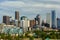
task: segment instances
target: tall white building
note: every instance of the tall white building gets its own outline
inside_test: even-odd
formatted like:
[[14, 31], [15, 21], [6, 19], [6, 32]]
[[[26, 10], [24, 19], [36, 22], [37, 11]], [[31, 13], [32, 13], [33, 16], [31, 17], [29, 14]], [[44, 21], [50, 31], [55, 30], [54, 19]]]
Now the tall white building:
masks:
[[30, 22], [27, 17], [23, 16], [21, 18], [21, 27], [23, 27], [23, 30], [26, 31], [28, 30], [28, 27], [30, 27]]
[[30, 26], [30, 21], [28, 20], [21, 20], [21, 27], [25, 28]]
[[57, 23], [56, 14], [54, 10], [50, 13], [47, 13], [46, 21], [49, 25], [50, 23], [50, 28], [57, 28]]
[[15, 20], [15, 26], [18, 27], [18, 20]]
[[50, 24], [49, 27], [50, 25], [50, 29], [52, 24], [51, 23], [51, 13], [47, 13], [46, 18], [46, 23]]

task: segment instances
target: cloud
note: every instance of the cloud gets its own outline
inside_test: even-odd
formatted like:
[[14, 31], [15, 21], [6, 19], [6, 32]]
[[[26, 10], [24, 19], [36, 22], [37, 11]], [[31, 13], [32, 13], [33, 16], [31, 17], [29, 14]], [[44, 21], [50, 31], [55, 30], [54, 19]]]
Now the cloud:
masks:
[[[36, 0], [5, 0], [5, 1], [36, 1]], [[56, 1], [56, 2], [59, 2], [60, 0], [37, 0], [37, 1]], [[4, 0], [3, 0], [4, 1]]]
[[[35, 1], [34, 3], [27, 3], [22, 1], [5, 1], [0, 3], [0, 9], [2, 9], [4, 13], [5, 12], [6, 14], [9, 14], [9, 12], [13, 14], [15, 12], [15, 10], [19, 10], [21, 13], [26, 15], [27, 14], [28, 15], [29, 13], [32, 14], [33, 13], [33, 14], [37, 14], [41, 12], [41, 15], [42, 13], [47, 13], [45, 11], [50, 9], [60, 9], [60, 5], [57, 4], [44, 4], [44, 3], [36, 3]], [[7, 13], [6, 13], [7, 10]], [[44, 11], [44, 12], [43, 12]]]
[[51, 1], [60, 2], [60, 0], [43, 0], [46, 1]]
[[0, 15], [2, 16], [6, 15], [9, 16], [13, 16], [12, 13], [6, 10], [0, 10]]
[[3, 1], [5, 2], [1, 2], [0, 5], [0, 9], [3, 10], [5, 11], [3, 12], [8, 11], [8, 14], [10, 12], [14, 13], [15, 9], [16, 10], [22, 11], [20, 12], [26, 14], [31, 13], [35, 13], [36, 14], [42, 12], [40, 11], [44, 12], [42, 10], [46, 11], [44, 10], [48, 9], [46, 10], [51, 9], [60, 9], [60, 5], [58, 4], [49, 4], [39, 3], [33, 2], [35, 3], [28, 3], [21, 1]]
[[[50, 9], [56, 9], [57, 10], [60, 9], [60, 4], [50, 4], [50, 3], [44, 3], [42, 2], [40, 3], [40, 2], [38, 2], [38, 0], [37, 0], [37, 2], [31, 0], [31, 1], [28, 1], [26, 0], [26, 3], [25, 0], [21, 0], [21, 1], [12, 1], [10, 0], [10, 1], [4, 1], [0, 3], [0, 15], [4, 15], [7, 14], [7, 15], [10, 15], [13, 16], [14, 15], [15, 10], [18, 10], [20, 12], [20, 15], [25, 15], [31, 18], [31, 16], [35, 17], [38, 14], [44, 15], [43, 17], [46, 15], [47, 12], [49, 12], [48, 10], [50, 10], [51, 13], [51, 10]], [[45, 0], [45, 1], [50, 1], [50, 0]], [[35, 16], [33, 16], [34, 14]], [[1, 14], [1, 13], [3, 13]], [[41, 1], [41, 0], [40, 0]], [[42, 1], [43, 1], [43, 0]], [[52, 1], [52, 0], [51, 0]]]
[[39, 1], [51, 2], [60, 2], [60, 0], [31, 0], [34, 1], [39, 2], [37, 1], [41, 2]]
[[12, 8], [16, 7], [15, 8], [25, 7], [29, 8], [27, 7], [31, 7], [34, 8], [32, 7], [39, 8], [41, 7], [46, 8], [60, 8], [60, 5], [58, 4], [50, 4], [38, 3], [27, 3], [20, 1], [3, 1], [5, 2], [1, 2], [0, 5], [0, 6], [5, 7], [14, 7]]
[[6, 7], [20, 7], [24, 6], [24, 2], [18, 1], [13, 2], [15, 1], [3, 1], [5, 2], [1, 2], [0, 5]]

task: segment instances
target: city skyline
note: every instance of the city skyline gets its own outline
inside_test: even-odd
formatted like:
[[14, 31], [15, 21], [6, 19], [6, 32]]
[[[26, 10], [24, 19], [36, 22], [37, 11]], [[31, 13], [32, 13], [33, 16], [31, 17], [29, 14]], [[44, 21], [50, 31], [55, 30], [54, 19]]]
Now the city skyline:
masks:
[[36, 15], [39, 14], [40, 14], [43, 19], [45, 18], [47, 12], [48, 13], [49, 13], [53, 10], [55, 10], [58, 17], [60, 18], [59, 14], [60, 16], [60, 10], [59, 12], [60, 8], [60, 0], [0, 0], [0, 22], [1, 24], [3, 15], [13, 16], [13, 18], [16, 10], [19, 11], [21, 17], [22, 16], [26, 16], [31, 19], [32, 16], [32, 19], [35, 18]]
[[60, 0], [0, 0], [0, 40], [59, 40], [60, 38]]

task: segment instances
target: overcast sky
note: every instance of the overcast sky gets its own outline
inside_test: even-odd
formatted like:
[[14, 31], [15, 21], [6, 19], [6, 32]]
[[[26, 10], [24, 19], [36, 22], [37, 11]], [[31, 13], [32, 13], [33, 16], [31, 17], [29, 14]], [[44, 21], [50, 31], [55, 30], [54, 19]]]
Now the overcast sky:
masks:
[[14, 17], [14, 15], [15, 13], [13, 12], [18, 11], [20, 12], [20, 16], [24, 16], [24, 15], [28, 17], [30, 19], [32, 19], [38, 14], [42, 15], [41, 16], [41, 18], [45, 19], [46, 17], [45, 18], [46, 14], [47, 13], [51, 13], [52, 10], [55, 10], [57, 15], [57, 17], [59, 17], [60, 19], [60, 0], [0, 0], [0, 24], [2, 21], [3, 15], [6, 15]]

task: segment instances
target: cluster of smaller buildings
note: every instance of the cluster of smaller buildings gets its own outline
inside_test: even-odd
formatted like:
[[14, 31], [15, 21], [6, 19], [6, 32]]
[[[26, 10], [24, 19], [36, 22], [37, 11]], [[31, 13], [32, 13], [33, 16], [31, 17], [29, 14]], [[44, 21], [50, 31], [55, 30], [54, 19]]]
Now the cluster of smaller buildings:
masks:
[[[38, 15], [33, 19], [30, 20], [27, 16], [21, 16], [20, 18], [20, 14], [19, 11], [15, 11], [15, 18], [12, 18], [14, 17], [4, 15], [3, 18], [3, 23], [0, 24], [0, 32], [3, 33], [18, 34], [17, 33], [19, 33], [20, 34], [21, 33], [22, 34], [23, 33], [29, 31], [36, 30], [36, 29], [40, 30], [44, 29], [42, 30], [59, 30], [60, 28], [60, 18], [57, 18], [55, 11], [54, 9], [51, 13], [47, 13], [46, 16], [46, 20], [42, 20], [40, 14], [36, 14]], [[34, 15], [33, 14], [33, 16], [34, 16]]]

